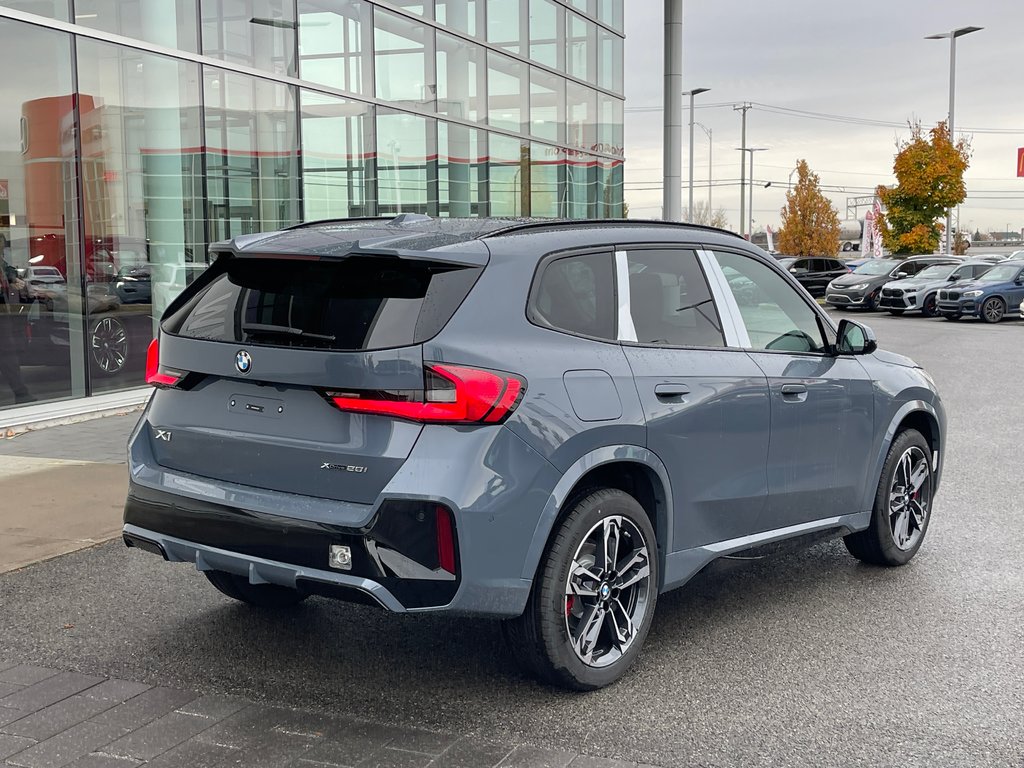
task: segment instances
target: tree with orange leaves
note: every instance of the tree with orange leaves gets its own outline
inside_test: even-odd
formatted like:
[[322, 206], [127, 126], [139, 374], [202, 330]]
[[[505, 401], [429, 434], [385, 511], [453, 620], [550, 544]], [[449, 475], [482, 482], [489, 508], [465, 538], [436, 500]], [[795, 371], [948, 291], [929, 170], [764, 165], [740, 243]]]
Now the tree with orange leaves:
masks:
[[961, 203], [967, 195], [963, 177], [970, 160], [970, 142], [964, 137], [952, 143], [946, 121], [941, 121], [925, 135], [920, 123], [910, 123], [911, 135], [909, 140], [898, 141], [893, 170], [898, 182], [894, 187], [878, 186], [877, 193], [886, 210], [878, 222], [885, 247], [896, 254], [912, 254], [931, 253], [937, 250], [944, 225], [940, 220], [948, 209]]
[[781, 212], [782, 227], [779, 233], [778, 248], [781, 253], [797, 256], [834, 256], [840, 248], [840, 227], [837, 211], [820, 190], [818, 175], [811, 172], [806, 160], [800, 159], [796, 167], [798, 181], [792, 190], [786, 193], [786, 205]]

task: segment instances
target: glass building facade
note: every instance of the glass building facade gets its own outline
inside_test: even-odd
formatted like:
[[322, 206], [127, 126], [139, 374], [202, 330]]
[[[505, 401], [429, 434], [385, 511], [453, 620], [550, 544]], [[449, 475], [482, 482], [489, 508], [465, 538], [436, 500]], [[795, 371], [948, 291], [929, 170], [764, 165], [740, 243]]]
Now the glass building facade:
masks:
[[207, 245], [218, 240], [316, 219], [422, 213], [437, 216], [621, 217], [623, 209], [623, 0], [22, 0], [0, 3], [0, 59], [5, 77], [0, 131], [0, 408], [135, 387], [143, 384], [145, 351], [163, 308], [206, 267]]

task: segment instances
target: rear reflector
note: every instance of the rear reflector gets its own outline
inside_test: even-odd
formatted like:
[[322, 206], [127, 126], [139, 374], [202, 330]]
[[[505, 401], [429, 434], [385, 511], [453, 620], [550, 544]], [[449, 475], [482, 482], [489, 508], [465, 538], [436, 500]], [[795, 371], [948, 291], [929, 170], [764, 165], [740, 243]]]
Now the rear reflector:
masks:
[[183, 372], [160, 367], [158, 339], [154, 338], [148, 346], [146, 364], [146, 383], [158, 388], [174, 387], [185, 377]]
[[455, 558], [455, 545], [453, 528], [450, 509], [439, 504], [436, 508], [436, 528], [438, 561], [440, 568], [454, 575], [456, 571]]
[[422, 422], [464, 424], [477, 423], [501, 423], [515, 410], [525, 391], [525, 381], [517, 376], [461, 366], [434, 363], [425, 365], [425, 387], [422, 393], [393, 393], [327, 392], [327, 398], [342, 411], [382, 415]]

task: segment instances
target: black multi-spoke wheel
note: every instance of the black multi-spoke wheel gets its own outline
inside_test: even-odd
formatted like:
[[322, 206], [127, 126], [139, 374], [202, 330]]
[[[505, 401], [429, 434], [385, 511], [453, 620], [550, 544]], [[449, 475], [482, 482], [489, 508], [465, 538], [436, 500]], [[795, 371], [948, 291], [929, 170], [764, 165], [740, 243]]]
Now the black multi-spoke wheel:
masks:
[[115, 317], [107, 316], [94, 321], [90, 335], [90, 347], [92, 360], [95, 370], [102, 375], [111, 376], [123, 370], [127, 361], [129, 347], [128, 334], [122, 322]]
[[607, 489], [593, 492], [579, 500], [557, 530], [541, 564], [524, 615], [505, 623], [505, 633], [516, 656], [525, 667], [549, 683], [579, 690], [591, 690], [608, 685], [622, 676], [636, 657], [649, 630], [657, 598], [658, 573], [657, 550], [654, 531], [647, 513], [634, 498], [619, 490]]
[[929, 294], [924, 300], [922, 306], [922, 313], [924, 317], [932, 318], [938, 315], [936, 295], [934, 294]]
[[845, 544], [852, 555], [866, 562], [882, 565], [903, 565], [911, 559], [920, 547], [928, 526], [934, 492], [933, 462], [929, 445], [922, 435], [915, 430], [909, 429], [900, 433], [893, 442], [884, 465], [877, 492], [870, 526], [865, 530], [845, 537]]
[[988, 323], [999, 323], [1003, 318], [1006, 311], [1006, 305], [1002, 299], [998, 297], [993, 297], [986, 300], [981, 308], [981, 316], [984, 321]]

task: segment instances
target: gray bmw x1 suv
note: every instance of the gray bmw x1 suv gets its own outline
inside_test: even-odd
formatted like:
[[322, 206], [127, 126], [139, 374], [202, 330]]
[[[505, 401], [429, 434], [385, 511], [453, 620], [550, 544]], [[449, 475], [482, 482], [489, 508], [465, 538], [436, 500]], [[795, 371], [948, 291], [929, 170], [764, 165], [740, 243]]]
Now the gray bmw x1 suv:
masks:
[[126, 544], [196, 565], [221, 593], [260, 607], [289, 606], [313, 593], [373, 604], [395, 612], [436, 611], [501, 618], [514, 652], [525, 666], [550, 683], [583, 690], [605, 686], [623, 675], [642, 649], [660, 593], [681, 586], [715, 559], [739, 553], [755, 557], [791, 542], [842, 536], [854, 557], [878, 565], [903, 565], [915, 555], [925, 535], [942, 465], [945, 416], [931, 378], [909, 359], [878, 350], [869, 329], [845, 319], [837, 326], [775, 261], [730, 232], [661, 222], [452, 220], [405, 214], [394, 219], [311, 223], [214, 245], [212, 266], [168, 307], [148, 355], [147, 380], [157, 388], [129, 442], [131, 480], [122, 530]]

